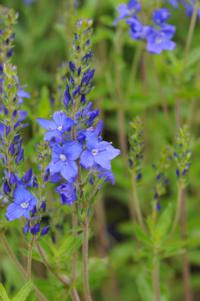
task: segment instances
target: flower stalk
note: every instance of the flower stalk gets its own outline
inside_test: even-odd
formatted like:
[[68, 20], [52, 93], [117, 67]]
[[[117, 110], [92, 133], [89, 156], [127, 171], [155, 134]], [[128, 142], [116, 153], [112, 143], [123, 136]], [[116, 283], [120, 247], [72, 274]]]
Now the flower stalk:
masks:
[[89, 238], [89, 221], [87, 217], [83, 223], [83, 244], [82, 248], [83, 266], [83, 288], [84, 300], [87, 301], [92, 301], [92, 299], [89, 282], [89, 260], [88, 256]]

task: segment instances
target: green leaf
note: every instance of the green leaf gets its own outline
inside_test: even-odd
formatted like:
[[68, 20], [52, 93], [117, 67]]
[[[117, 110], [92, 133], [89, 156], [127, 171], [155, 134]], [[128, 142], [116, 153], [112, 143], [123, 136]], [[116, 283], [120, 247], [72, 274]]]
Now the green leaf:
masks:
[[200, 59], [200, 48], [198, 47], [194, 49], [190, 52], [190, 53], [187, 60], [187, 68], [192, 66], [197, 63], [199, 63]]
[[41, 96], [40, 101], [38, 105], [37, 110], [38, 112], [37, 113], [39, 117], [45, 118], [49, 118], [50, 113], [51, 115], [51, 110], [49, 97], [49, 93], [48, 88], [44, 86], [41, 91]]
[[148, 236], [142, 228], [143, 227], [141, 227], [137, 224], [135, 224], [133, 228], [133, 230], [137, 238], [137, 239], [141, 241], [147, 245], [150, 245], [151, 243], [150, 237]]
[[32, 282], [30, 281], [26, 283], [20, 290], [17, 294], [12, 300], [13, 301], [25, 301], [29, 295], [32, 290]]
[[169, 230], [172, 222], [172, 212], [173, 214], [172, 206], [170, 203], [168, 206], [161, 215], [156, 226], [154, 233], [154, 238], [159, 241], [163, 239], [165, 237]]
[[4, 287], [1, 282], [0, 285], [0, 301], [10, 301], [10, 300]]

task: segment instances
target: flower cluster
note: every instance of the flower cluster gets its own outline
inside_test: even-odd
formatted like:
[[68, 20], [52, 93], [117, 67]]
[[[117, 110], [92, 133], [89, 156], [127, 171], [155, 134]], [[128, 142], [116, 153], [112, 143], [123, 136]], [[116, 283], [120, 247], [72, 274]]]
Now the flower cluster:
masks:
[[143, 135], [143, 126], [141, 121], [140, 118], [136, 118], [133, 122], [130, 123], [129, 145], [130, 150], [129, 153], [129, 165], [130, 169], [134, 171], [136, 178], [137, 181], [141, 180], [142, 176], [142, 163], [144, 146]]
[[[35, 186], [34, 178], [32, 175], [32, 170], [27, 171], [22, 177], [18, 174], [18, 165], [24, 160], [24, 150], [22, 144], [23, 140], [19, 132], [26, 126], [23, 122], [28, 114], [20, 108], [23, 94], [18, 85], [18, 78], [16, 72], [16, 68], [7, 63], [3, 65], [3, 74], [2, 99], [0, 115], [0, 155], [2, 166], [4, 170], [3, 185], [2, 183], [3, 203], [7, 204], [13, 197], [14, 201], [7, 208], [6, 216], [8, 220], [13, 220], [23, 216], [28, 217], [35, 204], [35, 199], [26, 188]], [[24, 192], [24, 196], [22, 198], [22, 191]]]
[[1, 85], [0, 96], [1, 100], [0, 107], [0, 160], [2, 168], [1, 201], [3, 207], [6, 207], [6, 216], [7, 220], [12, 221], [21, 217], [25, 217], [27, 221], [24, 230], [25, 233], [31, 232], [34, 235], [40, 232], [40, 236], [46, 234], [48, 230], [47, 227], [40, 230], [40, 216], [39, 211], [45, 212], [45, 207], [43, 203], [39, 203], [36, 197], [30, 191], [31, 188], [36, 188], [38, 185], [35, 177], [30, 168], [27, 172], [19, 173], [19, 166], [24, 159], [23, 140], [21, 136], [21, 131], [26, 125], [24, 122], [28, 113], [20, 109], [24, 98], [30, 98], [29, 94], [23, 90], [19, 83], [16, 67], [10, 64], [10, 57], [12, 53], [14, 33], [13, 32], [13, 26], [16, 20], [16, 15], [13, 10], [2, 7], [0, 7], [0, 11], [3, 22], [0, 37], [0, 65]]
[[14, 38], [13, 27], [16, 22], [17, 18], [17, 14], [12, 10], [0, 5], [1, 24], [0, 31], [0, 64], [1, 64], [11, 57], [13, 52], [13, 44]]
[[117, 22], [125, 19], [127, 24], [130, 28], [130, 35], [132, 39], [137, 40], [142, 40], [146, 41], [146, 47], [148, 52], [155, 54], [159, 54], [165, 50], [174, 50], [176, 44], [172, 40], [176, 30], [175, 26], [166, 23], [170, 17], [170, 13], [168, 9], [162, 8], [157, 9], [153, 12], [152, 17], [153, 24], [149, 25], [143, 24], [138, 15], [141, 11], [141, 6], [137, 0], [130, 0], [128, 4], [122, 4], [118, 6], [119, 17], [114, 21], [115, 25]]
[[155, 174], [155, 178], [154, 195], [154, 199], [156, 203], [156, 207], [158, 211], [161, 208], [160, 199], [162, 196], [166, 194], [169, 184], [169, 180], [168, 175], [167, 173], [171, 165], [172, 161], [171, 147], [170, 149], [167, 145], [167, 147], [164, 147], [162, 151], [159, 159], [156, 164], [153, 164], [152, 166], [154, 170]]
[[61, 203], [70, 205], [74, 203], [79, 196], [82, 197], [84, 181], [91, 183], [92, 187], [96, 181], [99, 185], [102, 180], [113, 182], [113, 177], [111, 173], [111, 160], [120, 154], [119, 150], [113, 147], [111, 143], [103, 140], [101, 135], [102, 129], [102, 121], [98, 122], [97, 118], [99, 114], [98, 110], [92, 109], [92, 103], [87, 101], [87, 97], [93, 87], [93, 78], [95, 70], [91, 68], [91, 60], [93, 56], [90, 39], [92, 31], [92, 20], [87, 21], [79, 20], [76, 26], [76, 32], [74, 37], [73, 46], [72, 58], [68, 65], [69, 69], [67, 76], [67, 83], [63, 98], [63, 110], [57, 111], [53, 114], [53, 117], [50, 121], [39, 117], [38, 122], [46, 131], [44, 138], [49, 144], [51, 151], [51, 161], [48, 166], [47, 170], [50, 180], [57, 183], [56, 192], [60, 194]]
[[177, 139], [175, 147], [174, 155], [174, 159], [176, 166], [176, 174], [178, 179], [180, 179], [184, 180], [184, 179], [188, 173], [191, 165], [191, 154], [192, 156], [191, 147], [191, 138], [187, 127], [185, 127], [180, 129], [178, 135], [177, 134]]

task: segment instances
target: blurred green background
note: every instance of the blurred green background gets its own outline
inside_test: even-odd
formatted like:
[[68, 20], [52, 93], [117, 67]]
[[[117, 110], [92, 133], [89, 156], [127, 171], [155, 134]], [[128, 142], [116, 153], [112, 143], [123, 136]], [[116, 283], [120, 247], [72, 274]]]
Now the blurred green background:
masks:
[[[95, 54], [94, 65], [96, 69], [95, 86], [91, 99], [95, 99], [95, 106], [101, 109], [101, 113], [105, 123], [104, 137], [111, 141], [124, 151], [123, 139], [128, 137], [129, 122], [139, 115], [144, 124], [145, 152], [144, 150], [143, 178], [138, 188], [144, 214], [148, 214], [154, 194], [155, 176], [152, 164], [156, 162], [165, 144], [173, 144], [177, 130], [175, 104], [177, 97], [181, 103], [181, 116], [182, 124], [188, 124], [192, 133], [193, 149], [193, 156], [187, 196], [188, 218], [188, 227], [191, 240], [188, 244], [191, 266], [194, 301], [200, 301], [200, 224], [199, 220], [200, 208], [200, 165], [199, 161], [200, 151], [200, 104], [200, 27], [198, 21], [183, 75], [180, 71], [184, 61], [184, 51], [190, 20], [182, 9], [175, 10], [171, 8], [172, 14], [169, 24], [175, 24], [177, 28], [175, 39], [178, 48], [172, 53], [165, 53], [155, 56], [146, 52], [143, 44], [130, 39], [127, 28], [121, 24], [116, 29], [113, 25], [113, 21], [116, 17], [116, 6], [121, 2], [117, 0], [92, 0], [78, 1], [76, 9], [71, 6], [70, 0], [36, 0], [28, 6], [21, 0], [1, 0], [1, 4], [14, 8], [20, 15], [15, 29], [16, 35], [16, 43], [13, 61], [17, 66], [21, 83], [31, 95], [31, 99], [25, 100], [23, 106], [28, 110], [30, 127], [25, 131], [25, 152], [28, 164], [36, 164], [35, 153], [35, 145], [43, 138], [36, 123], [36, 117], [48, 117], [53, 111], [52, 99], [55, 91], [57, 69], [69, 56], [73, 32], [73, 23], [81, 17], [94, 19], [93, 49]], [[114, 162], [113, 168], [116, 179], [116, 186], [106, 186], [96, 205], [91, 252], [91, 283], [94, 290], [95, 301], [151, 301], [151, 283], [149, 266], [142, 249], [135, 239], [132, 225], [129, 198], [130, 181], [126, 169], [126, 155], [122, 151], [122, 156]], [[163, 301], [168, 300], [174, 301], [183, 300], [183, 289], [181, 279], [181, 259], [176, 251], [174, 257], [162, 261], [161, 270]], [[42, 265], [35, 262], [33, 272], [40, 287], [51, 300], [68, 300], [64, 290], [51, 275], [47, 276], [47, 272]], [[0, 247], [0, 278], [11, 296], [21, 287], [23, 282], [15, 268], [8, 259], [2, 247]], [[24, 251], [24, 241], [19, 240], [21, 229], [20, 223], [16, 222], [8, 232], [9, 240], [17, 255], [23, 259]], [[170, 184], [161, 201], [161, 208], [165, 207], [169, 201], [176, 202], [176, 177], [175, 170], [170, 173]], [[146, 1], [146, 19], [150, 18], [152, 1]], [[31, 295], [28, 300], [37, 300]], [[180, 77], [183, 84], [179, 85]], [[59, 210], [57, 218], [59, 225]]]

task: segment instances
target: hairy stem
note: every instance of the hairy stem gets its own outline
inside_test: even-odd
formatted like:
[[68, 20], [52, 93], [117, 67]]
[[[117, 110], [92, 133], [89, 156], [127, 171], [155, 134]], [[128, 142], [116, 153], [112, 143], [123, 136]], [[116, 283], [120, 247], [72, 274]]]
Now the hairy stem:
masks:
[[27, 278], [30, 279], [31, 279], [32, 269], [32, 253], [34, 242], [34, 238], [32, 238], [32, 239], [29, 246], [27, 262]]
[[82, 248], [83, 266], [83, 288], [84, 300], [87, 301], [92, 301], [92, 300], [89, 283], [89, 268], [88, 251], [89, 233], [89, 223], [88, 218], [86, 218], [83, 224], [83, 244]]
[[[182, 256], [182, 266], [183, 284], [185, 301], [191, 301], [193, 300], [192, 291], [190, 280], [190, 264], [187, 251], [186, 250]], [[186, 240], [187, 238], [187, 218], [186, 199], [186, 191], [184, 188], [182, 196], [182, 200], [180, 210], [180, 226], [181, 236], [183, 240]]]
[[132, 182], [131, 180], [132, 196], [132, 202], [134, 205], [134, 209], [137, 220], [140, 225], [143, 229], [145, 229], [145, 225], [143, 219], [142, 213], [141, 211], [140, 204], [137, 193], [137, 189], [136, 185], [135, 174], [136, 173], [132, 172], [131, 178]]
[[183, 200], [185, 193], [185, 186], [181, 183], [179, 183], [178, 188], [178, 193], [177, 206], [174, 220], [172, 228], [172, 234], [174, 233], [179, 223], [181, 214], [181, 208]]
[[[185, 70], [187, 63], [188, 56], [192, 41], [195, 27], [198, 15], [199, 5], [199, 1], [196, 1], [196, 3], [194, 7], [193, 14], [191, 20], [187, 37], [186, 42], [184, 55], [183, 66], [182, 71], [180, 75], [180, 80], [182, 80], [183, 74]], [[176, 123], [178, 129], [181, 125], [181, 102], [179, 98], [178, 100], [177, 98], [175, 107], [176, 113]]]
[[153, 291], [154, 297], [154, 301], [159, 301], [161, 300], [160, 287], [160, 265], [158, 257], [157, 259], [157, 255], [155, 252], [153, 262], [152, 279]]
[[197, 0], [194, 7], [193, 13], [190, 24], [187, 38], [186, 42], [185, 51], [185, 64], [186, 62], [190, 48], [192, 41], [195, 27], [198, 15], [199, 5], [200, 7], [199, 2], [199, 0]]
[[[77, 277], [77, 259], [78, 255], [77, 252], [74, 252], [72, 260], [72, 281], [75, 282]], [[76, 230], [78, 225], [78, 220], [77, 215], [74, 211], [72, 214], [72, 231], [75, 231], [74, 235], [77, 236]], [[73, 287], [72, 290], [72, 297], [73, 301], [79, 301], [80, 299], [77, 291], [75, 287]]]
[[[0, 239], [8, 255], [13, 262], [24, 279], [27, 279], [27, 275], [26, 271], [19, 261], [18, 260], [12, 249], [9, 244], [4, 234], [4, 233], [1, 232], [0, 235]], [[41, 291], [39, 289], [35, 284], [33, 284], [33, 288], [37, 296], [39, 301], [48, 301]]]
[[[73, 255], [72, 262], [72, 278], [74, 282], [77, 276], [77, 253], [76, 251]], [[73, 235], [75, 236], [77, 235], [76, 230], [78, 226], [78, 220], [77, 215], [74, 211], [72, 214], [72, 227]]]
[[[186, 189], [184, 185], [185, 184], [179, 184], [178, 193], [178, 195], [177, 208], [175, 217], [172, 230], [172, 235], [176, 229], [177, 225], [180, 224], [180, 230], [182, 239], [185, 240], [187, 237], [187, 222], [186, 201]], [[182, 274], [183, 278], [184, 294], [185, 301], [192, 301], [193, 299], [192, 295], [192, 291], [190, 283], [190, 264], [187, 251], [186, 250], [182, 256]]]

